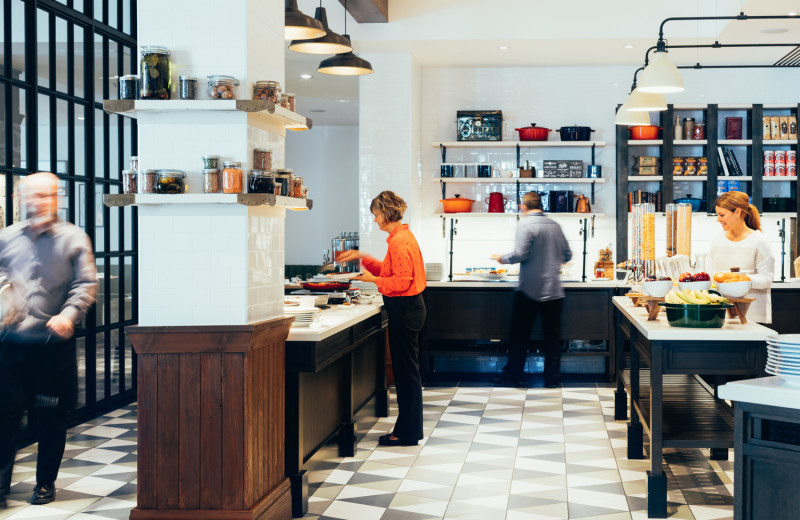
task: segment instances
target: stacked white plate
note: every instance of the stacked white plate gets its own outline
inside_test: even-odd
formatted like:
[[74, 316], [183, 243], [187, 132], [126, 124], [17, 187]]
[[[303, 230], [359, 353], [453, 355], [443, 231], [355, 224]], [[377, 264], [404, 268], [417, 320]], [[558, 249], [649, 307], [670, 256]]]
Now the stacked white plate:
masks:
[[439, 281], [443, 278], [444, 268], [443, 263], [425, 263], [426, 281]]
[[766, 367], [765, 371], [770, 374], [778, 376], [784, 379], [788, 384], [800, 386], [800, 334], [782, 334], [768, 337], [766, 341], [768, 354]]
[[309, 326], [320, 318], [320, 310], [316, 308], [300, 308], [284, 307], [284, 313], [288, 316], [293, 316], [295, 319], [292, 325], [294, 327], [307, 327]]

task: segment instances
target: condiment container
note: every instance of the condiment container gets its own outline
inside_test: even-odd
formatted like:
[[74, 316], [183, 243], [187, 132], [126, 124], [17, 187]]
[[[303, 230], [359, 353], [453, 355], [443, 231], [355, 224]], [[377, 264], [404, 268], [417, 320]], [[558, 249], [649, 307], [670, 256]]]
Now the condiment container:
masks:
[[123, 192], [126, 194], [137, 193], [137, 170], [133, 169], [128, 170], [122, 170]]
[[203, 181], [203, 193], [218, 193], [220, 188], [219, 175], [219, 170], [215, 168], [213, 169], [202, 169]]
[[219, 165], [219, 156], [215, 155], [202, 155], [203, 164], [205, 169], [218, 169]]
[[258, 170], [272, 170], [272, 163], [271, 152], [265, 149], [261, 148], [255, 148], [254, 151], [253, 169]]
[[304, 198], [304, 191], [303, 178], [299, 176], [294, 176], [292, 179], [292, 197], [299, 198]]
[[229, 162], [227, 161], [223, 163], [224, 168], [222, 172], [222, 191], [225, 193], [242, 193], [243, 181], [243, 175], [240, 162]]
[[124, 75], [119, 78], [118, 85], [118, 98], [121, 100], [133, 100], [137, 98], [139, 87], [138, 85], [139, 79], [137, 75]]
[[219, 75], [208, 76], [208, 87], [207, 91], [209, 99], [236, 99], [236, 88], [239, 84], [239, 81], [235, 78], [231, 76]]
[[291, 93], [282, 93], [281, 95], [280, 102], [281, 106], [293, 112], [295, 111], [295, 94]]
[[683, 135], [685, 139], [689, 140], [693, 138], [694, 132], [694, 125], [695, 123], [694, 118], [683, 118]]
[[138, 156], [131, 156], [130, 159], [130, 169], [138, 171], [139, 167], [139, 165]]
[[149, 170], [144, 170], [139, 174], [138, 182], [140, 193], [156, 193], [157, 174], [156, 170], [148, 169]]
[[705, 124], [701, 123], [695, 123], [693, 131], [693, 139], [698, 140], [702, 140], [706, 138], [705, 131]]
[[276, 187], [280, 185], [280, 195], [287, 196], [291, 197], [293, 193], [292, 188], [292, 184], [293, 170], [289, 169], [278, 169], [276, 172], [275, 179]]
[[141, 91], [140, 95], [141, 99], [169, 99], [171, 91], [171, 70], [169, 58], [170, 56], [169, 51], [166, 47], [158, 46], [143, 46], [141, 51], [140, 70], [140, 83]]
[[185, 192], [185, 185], [184, 181], [185, 177], [185, 173], [181, 170], [165, 169], [157, 170], [158, 178], [156, 185], [156, 189], [157, 193], [166, 194], [179, 194]]
[[278, 105], [280, 101], [280, 84], [276, 81], [257, 81], [254, 85], [254, 90], [253, 99], [258, 99], [263, 100], [267, 99]]
[[254, 169], [249, 171], [248, 182], [248, 193], [266, 193], [270, 194], [274, 192], [275, 182], [275, 176], [274, 172], [265, 170], [258, 170]]
[[182, 100], [192, 100], [196, 99], [197, 95], [197, 81], [195, 77], [189, 76], [179, 76], [179, 98]]

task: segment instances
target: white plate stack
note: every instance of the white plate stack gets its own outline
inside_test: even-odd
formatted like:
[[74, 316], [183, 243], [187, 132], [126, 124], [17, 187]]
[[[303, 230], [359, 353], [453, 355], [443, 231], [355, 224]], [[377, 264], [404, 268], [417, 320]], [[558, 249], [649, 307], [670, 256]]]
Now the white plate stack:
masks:
[[314, 308], [298, 308], [284, 307], [284, 313], [288, 316], [292, 316], [295, 318], [292, 324], [293, 327], [307, 327], [316, 321], [318, 321], [321, 315], [320, 313], [320, 309]]
[[782, 334], [768, 337], [766, 341], [768, 354], [766, 367], [765, 371], [769, 374], [778, 376], [784, 379], [788, 384], [800, 386], [800, 334]]
[[444, 268], [442, 263], [425, 263], [426, 281], [441, 281], [443, 277], [444, 272]]

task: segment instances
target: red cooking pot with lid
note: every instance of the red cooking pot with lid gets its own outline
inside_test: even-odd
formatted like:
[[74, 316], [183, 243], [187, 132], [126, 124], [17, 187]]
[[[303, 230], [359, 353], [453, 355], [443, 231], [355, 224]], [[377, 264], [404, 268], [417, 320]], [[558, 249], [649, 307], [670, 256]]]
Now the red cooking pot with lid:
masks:
[[654, 125], [641, 125], [637, 126], [633, 126], [629, 127], [630, 135], [630, 139], [635, 140], [654, 140], [659, 138], [659, 132], [662, 128], [658, 126]]
[[519, 134], [521, 141], [546, 141], [548, 138], [548, 134], [551, 130], [547, 128], [541, 127], [536, 127], [536, 123], [532, 123], [530, 127], [518, 128], [515, 129]]

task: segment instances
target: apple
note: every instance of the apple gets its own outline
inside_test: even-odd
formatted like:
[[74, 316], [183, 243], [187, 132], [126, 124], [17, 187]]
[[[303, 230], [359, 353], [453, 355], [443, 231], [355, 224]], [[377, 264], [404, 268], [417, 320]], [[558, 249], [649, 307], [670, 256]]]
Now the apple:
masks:
[[647, 281], [657, 281], [657, 278], [653, 277], [648, 277], [644, 280]]
[[694, 277], [691, 273], [687, 272], [681, 273], [679, 278], [679, 282], [690, 282], [695, 281]]
[[671, 281], [673, 280], [669, 277], [661, 277], [657, 279], [660, 281]]
[[699, 272], [694, 275], [694, 281], [710, 281], [711, 279], [710, 275], [708, 273], [704, 272]]

